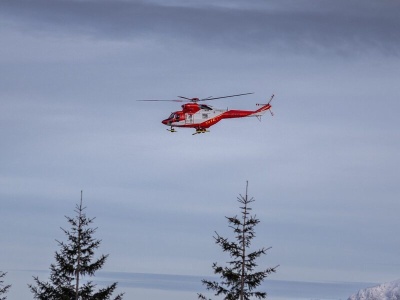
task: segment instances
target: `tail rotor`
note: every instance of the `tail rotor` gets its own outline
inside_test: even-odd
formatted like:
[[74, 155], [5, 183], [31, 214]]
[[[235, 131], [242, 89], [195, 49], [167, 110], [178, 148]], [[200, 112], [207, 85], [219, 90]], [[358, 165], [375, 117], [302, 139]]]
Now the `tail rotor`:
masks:
[[259, 103], [255, 104], [258, 106], [261, 106], [270, 105], [270, 108], [268, 109], [271, 114], [271, 116], [274, 116], [274, 114], [271, 109], [272, 106], [270, 104], [272, 101], [274, 97], [274, 95], [273, 93], [269, 101], [267, 102], [269, 103], [263, 103], [265, 104]]

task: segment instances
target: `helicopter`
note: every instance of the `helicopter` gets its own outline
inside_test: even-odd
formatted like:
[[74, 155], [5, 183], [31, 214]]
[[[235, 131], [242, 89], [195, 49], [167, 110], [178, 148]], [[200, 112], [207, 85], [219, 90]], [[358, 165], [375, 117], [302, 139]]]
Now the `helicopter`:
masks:
[[240, 110], [218, 109], [206, 104], [200, 103], [201, 102], [233, 97], [248, 95], [254, 93], [242, 93], [244, 94], [239, 94], [217, 97], [209, 97], [200, 99], [198, 98], [191, 98], [180, 96], [177, 97], [181, 99], [169, 100], [136, 100], [139, 101], [161, 101], [184, 102], [188, 102], [181, 106], [183, 110], [172, 112], [169, 117], [162, 121], [162, 124], [169, 126], [167, 130], [173, 133], [177, 132], [176, 127], [187, 128], [195, 128], [193, 135], [209, 132], [209, 128], [223, 119], [250, 117], [257, 117], [260, 121], [262, 116], [268, 109], [273, 117], [272, 108], [271, 104], [270, 104], [275, 95], [272, 95], [268, 102], [264, 104], [257, 103], [256, 105], [261, 107], [253, 111], [244, 110]]

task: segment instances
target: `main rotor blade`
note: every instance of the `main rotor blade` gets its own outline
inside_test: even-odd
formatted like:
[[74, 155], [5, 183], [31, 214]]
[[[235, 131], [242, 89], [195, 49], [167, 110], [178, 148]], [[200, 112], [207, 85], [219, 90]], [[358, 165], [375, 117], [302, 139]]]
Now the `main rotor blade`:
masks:
[[245, 95], [254, 94], [253, 92], [251, 93], [247, 93], [232, 95], [226, 96], [216, 97], [210, 98], [206, 98], [198, 100], [199, 101], [204, 101], [213, 100], [225, 98], [234, 97], [241, 96]]
[[216, 97], [212, 97], [212, 96], [205, 98], [201, 99], [195, 98], [190, 98], [182, 96], [178, 96], [179, 98], [186, 99], [184, 100], [176, 99], [172, 100], [168, 99], [152, 99], [140, 100], [135, 100], [138, 101], [163, 102], [167, 101], [172, 102], [186, 102], [185, 100], [193, 102], [204, 101], [214, 100], [218, 99], [234, 97], [252, 94], [255, 94], [253, 93], [245, 93], [241, 94], [238, 94], [226, 96]]

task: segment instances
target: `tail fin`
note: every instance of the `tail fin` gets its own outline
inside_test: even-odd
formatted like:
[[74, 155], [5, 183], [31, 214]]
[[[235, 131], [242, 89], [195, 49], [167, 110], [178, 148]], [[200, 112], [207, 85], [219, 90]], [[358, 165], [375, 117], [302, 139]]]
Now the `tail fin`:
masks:
[[272, 105], [270, 104], [274, 97], [274, 95], [272, 95], [268, 103], [264, 104], [257, 103], [256, 105], [258, 106], [262, 106], [262, 107], [256, 110], [252, 115], [252, 116], [261, 117], [268, 109], [273, 117], [273, 112], [271, 111]]

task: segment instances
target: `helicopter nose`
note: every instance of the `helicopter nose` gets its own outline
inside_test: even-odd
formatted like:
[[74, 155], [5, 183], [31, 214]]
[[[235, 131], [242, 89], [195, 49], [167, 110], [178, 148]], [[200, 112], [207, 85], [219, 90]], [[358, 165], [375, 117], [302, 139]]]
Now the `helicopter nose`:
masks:
[[167, 125], [169, 125], [169, 123], [168, 119], [166, 119], [162, 121], [162, 124]]

